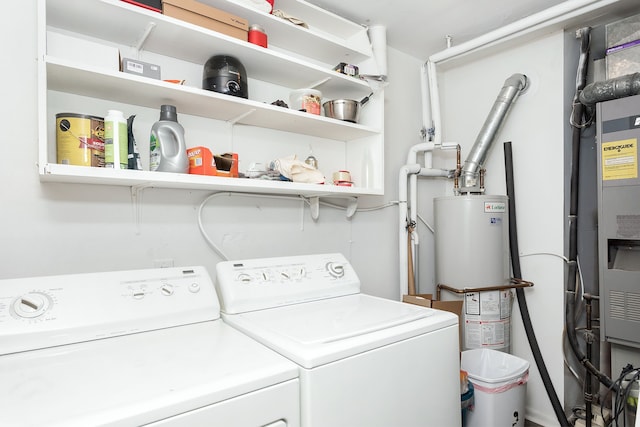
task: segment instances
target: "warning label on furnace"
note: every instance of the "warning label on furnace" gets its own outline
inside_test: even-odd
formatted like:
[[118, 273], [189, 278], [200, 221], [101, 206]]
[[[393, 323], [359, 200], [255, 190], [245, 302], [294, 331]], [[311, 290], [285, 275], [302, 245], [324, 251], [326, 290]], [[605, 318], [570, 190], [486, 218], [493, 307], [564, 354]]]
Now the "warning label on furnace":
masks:
[[622, 140], [603, 143], [601, 148], [602, 152], [602, 174], [603, 180], [631, 179], [638, 177], [637, 139], [632, 139]]

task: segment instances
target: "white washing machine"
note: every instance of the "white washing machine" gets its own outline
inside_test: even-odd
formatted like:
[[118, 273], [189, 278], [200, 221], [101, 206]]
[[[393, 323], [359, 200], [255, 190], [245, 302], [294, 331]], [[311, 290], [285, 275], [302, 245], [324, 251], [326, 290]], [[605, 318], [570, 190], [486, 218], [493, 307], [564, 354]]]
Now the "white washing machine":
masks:
[[350, 263], [340, 254], [257, 259], [223, 262], [217, 265], [217, 287], [221, 302], [223, 320], [295, 362], [300, 367], [301, 421], [304, 427], [460, 426], [461, 422], [458, 321], [454, 314], [376, 297], [360, 293], [360, 282]]
[[210, 277], [203, 267], [189, 267], [43, 277], [0, 281], [0, 426], [26, 426], [217, 426], [270, 427], [299, 426], [299, 387], [297, 365], [227, 325], [220, 319], [219, 303]]

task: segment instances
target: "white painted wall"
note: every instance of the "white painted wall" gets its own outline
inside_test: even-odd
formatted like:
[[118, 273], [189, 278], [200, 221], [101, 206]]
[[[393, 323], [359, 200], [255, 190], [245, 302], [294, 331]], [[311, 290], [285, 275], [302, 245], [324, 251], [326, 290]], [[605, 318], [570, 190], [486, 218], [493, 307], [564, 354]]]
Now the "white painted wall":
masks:
[[[0, 31], [5, 41], [18, 39], [20, 43], [3, 43], [3, 53], [7, 65], [0, 70], [3, 85], [0, 112], [5, 121], [0, 168], [4, 183], [0, 188], [0, 278], [152, 267], [155, 259], [173, 259], [175, 265], [202, 264], [212, 273], [219, 258], [207, 245], [197, 229], [196, 215], [199, 205], [208, 196], [208, 192], [159, 189], [147, 189], [142, 192], [140, 210], [136, 214], [129, 189], [125, 187], [51, 183], [40, 183], [37, 172], [36, 2], [19, 2], [11, 13], [0, 16]], [[339, 251], [348, 256], [362, 276], [364, 291], [393, 299], [397, 295], [396, 206], [372, 212], [360, 212], [349, 221], [343, 212], [322, 206], [319, 220], [315, 223], [301, 201], [234, 196], [213, 199], [204, 210], [204, 222], [207, 233], [232, 259]], [[363, 198], [360, 206], [378, 206], [397, 197], [396, 172], [403, 161], [406, 146], [418, 141], [420, 101], [417, 88], [419, 61], [391, 49], [388, 53], [390, 82], [386, 96], [386, 196]], [[320, 162], [327, 161], [319, 152], [314, 152]], [[145, 134], [137, 142], [147, 144]]]
[[[505, 80], [514, 73], [523, 73], [530, 78], [530, 86], [517, 100], [501, 131], [497, 136], [486, 163], [486, 194], [506, 194], [503, 147], [505, 141], [512, 141], [515, 182], [517, 220], [523, 279], [534, 282], [535, 286], [525, 291], [529, 309], [539, 343], [555, 388], [562, 402], [563, 384], [562, 338], [564, 285], [563, 278], [563, 188], [564, 182], [563, 159], [563, 125], [566, 119], [563, 108], [563, 32], [556, 32], [528, 42], [491, 52], [454, 66], [445, 66], [440, 79], [443, 113], [444, 141], [456, 141], [462, 145], [462, 160], [466, 158]], [[544, 425], [556, 425], [556, 420], [531, 354], [517, 305], [512, 312], [512, 353], [531, 362], [527, 394], [527, 418]]]
[[[0, 278], [151, 267], [154, 259], [172, 258], [176, 265], [203, 264], [212, 272], [219, 259], [200, 236], [196, 221], [197, 207], [210, 193], [198, 191], [151, 189], [143, 191], [138, 223], [128, 188], [74, 184], [40, 183], [37, 172], [36, 2], [18, 2], [11, 11], [0, 16], [0, 26], [5, 64], [0, 71], [3, 93], [0, 114], [3, 119], [0, 164]], [[445, 139], [460, 142], [466, 155], [504, 80], [514, 71], [529, 74], [533, 87], [519, 99], [489, 158], [487, 184], [490, 193], [505, 194], [501, 141], [514, 141], [521, 253], [526, 254], [545, 252], [562, 254], [563, 167], [562, 162], [562, 34], [552, 35], [445, 71], [441, 82]], [[364, 292], [396, 299], [398, 277], [396, 207], [369, 212], [359, 212], [349, 221], [342, 212], [322, 207], [319, 221], [313, 222], [300, 201], [259, 199], [233, 196], [216, 198], [203, 212], [207, 233], [233, 258], [341, 251], [350, 258], [362, 279]], [[421, 126], [419, 75], [421, 61], [389, 49], [389, 85], [386, 89], [385, 146], [385, 196], [360, 199], [360, 207], [370, 207], [397, 200], [397, 174], [409, 147], [419, 142], [418, 132]], [[522, 258], [523, 276], [537, 285], [526, 292], [542, 349], [558, 391], [562, 396], [562, 261], [555, 256], [539, 255]], [[536, 370], [532, 365], [527, 407], [532, 420], [553, 426], [553, 417]], [[421, 231], [420, 270], [420, 291], [433, 292], [433, 242], [429, 231]], [[432, 223], [432, 197], [450, 193], [450, 184], [440, 181], [420, 181], [420, 214]], [[514, 353], [532, 362], [517, 311], [514, 311]], [[454, 155], [441, 153], [434, 158], [437, 167], [454, 168]]]

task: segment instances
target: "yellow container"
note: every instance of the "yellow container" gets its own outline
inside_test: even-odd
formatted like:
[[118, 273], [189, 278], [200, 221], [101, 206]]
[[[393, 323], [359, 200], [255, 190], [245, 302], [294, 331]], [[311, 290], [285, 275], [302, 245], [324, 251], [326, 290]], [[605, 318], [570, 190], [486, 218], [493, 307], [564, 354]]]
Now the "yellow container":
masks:
[[101, 117], [70, 113], [60, 113], [56, 115], [56, 133], [57, 155], [57, 163], [62, 164], [85, 166], [104, 167], [104, 119]]

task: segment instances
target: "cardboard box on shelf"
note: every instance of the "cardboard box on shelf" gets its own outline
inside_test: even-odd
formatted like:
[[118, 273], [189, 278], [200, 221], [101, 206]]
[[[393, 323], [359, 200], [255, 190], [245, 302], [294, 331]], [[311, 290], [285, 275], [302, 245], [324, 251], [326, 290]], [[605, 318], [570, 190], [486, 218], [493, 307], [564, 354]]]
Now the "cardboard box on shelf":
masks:
[[232, 177], [236, 178], [239, 177], [238, 164], [238, 153], [225, 153], [220, 155], [214, 155], [214, 161], [216, 168], [216, 175], [224, 177]]
[[187, 156], [189, 160], [189, 173], [194, 174], [225, 177], [238, 177], [238, 157], [237, 153], [227, 153], [220, 155], [213, 155], [209, 149], [201, 146], [191, 148], [187, 149]]
[[211, 151], [205, 147], [199, 146], [187, 149], [187, 155], [189, 162], [189, 173], [192, 174], [207, 175], [214, 176], [216, 173], [216, 168]]
[[162, 4], [163, 14], [231, 36], [246, 41], [249, 27], [248, 20], [242, 18], [193, 0], [162, 0]]
[[463, 304], [463, 300], [449, 301], [439, 301], [434, 299], [432, 294], [417, 294], [415, 295], [403, 295], [402, 299], [404, 303], [408, 303], [450, 312], [455, 314], [458, 316], [459, 326], [459, 348], [462, 349], [463, 323], [462, 316]]

